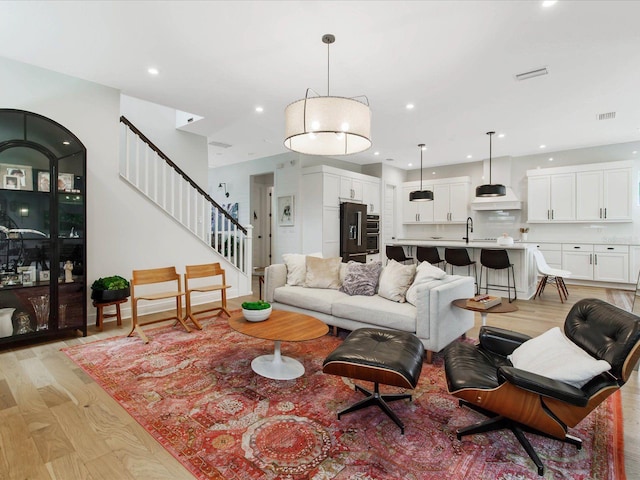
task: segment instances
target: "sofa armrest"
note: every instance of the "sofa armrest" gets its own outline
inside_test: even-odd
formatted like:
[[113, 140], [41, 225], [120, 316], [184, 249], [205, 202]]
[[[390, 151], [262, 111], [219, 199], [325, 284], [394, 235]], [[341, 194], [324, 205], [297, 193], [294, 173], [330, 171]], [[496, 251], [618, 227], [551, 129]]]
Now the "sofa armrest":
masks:
[[274, 264], [265, 268], [264, 285], [264, 295], [265, 301], [272, 303], [274, 300], [274, 292], [276, 288], [286, 285], [287, 273], [286, 264]]
[[418, 290], [418, 299], [416, 303], [416, 333], [428, 349], [434, 351], [439, 351], [456, 338], [470, 330], [474, 324], [474, 316], [473, 312], [455, 307], [452, 303], [455, 299], [472, 297], [475, 291], [474, 280], [471, 276], [446, 276], [447, 281], [435, 286], [424, 285], [428, 288]]

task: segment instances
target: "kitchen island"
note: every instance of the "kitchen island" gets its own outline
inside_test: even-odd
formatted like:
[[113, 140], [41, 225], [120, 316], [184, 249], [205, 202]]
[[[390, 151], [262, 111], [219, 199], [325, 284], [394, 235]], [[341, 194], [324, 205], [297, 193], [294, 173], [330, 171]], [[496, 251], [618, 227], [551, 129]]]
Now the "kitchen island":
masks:
[[[483, 248], [507, 249], [510, 261], [514, 266], [515, 280], [518, 299], [530, 299], [535, 293], [537, 278], [537, 272], [532, 252], [537, 248], [535, 243], [524, 243], [516, 241], [513, 245], [499, 245], [496, 240], [470, 240], [468, 244], [463, 240], [441, 239], [398, 239], [392, 244], [402, 246], [406, 250], [407, 254], [415, 258], [416, 246], [434, 246], [438, 248], [440, 257], [444, 259], [444, 249], [448, 247], [461, 248], [466, 248], [471, 259], [476, 261], [477, 265], [478, 277], [480, 273], [480, 253]], [[507, 285], [507, 270], [489, 270], [489, 283]], [[454, 267], [454, 274], [467, 275], [467, 267]], [[503, 296], [506, 292], [489, 288], [489, 295]], [[447, 272], [452, 268], [447, 265]]]

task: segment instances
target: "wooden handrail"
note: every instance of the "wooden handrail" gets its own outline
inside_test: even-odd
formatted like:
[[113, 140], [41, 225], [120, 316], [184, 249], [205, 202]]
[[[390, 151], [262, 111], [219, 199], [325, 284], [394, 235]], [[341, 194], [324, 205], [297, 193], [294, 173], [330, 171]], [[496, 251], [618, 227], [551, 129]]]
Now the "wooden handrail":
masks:
[[200, 187], [181, 169], [136, 127], [125, 117], [121, 115], [120, 122], [126, 125], [145, 143], [153, 150], [186, 181], [231, 222], [235, 226], [246, 235], [247, 234], [247, 230], [213, 199]]

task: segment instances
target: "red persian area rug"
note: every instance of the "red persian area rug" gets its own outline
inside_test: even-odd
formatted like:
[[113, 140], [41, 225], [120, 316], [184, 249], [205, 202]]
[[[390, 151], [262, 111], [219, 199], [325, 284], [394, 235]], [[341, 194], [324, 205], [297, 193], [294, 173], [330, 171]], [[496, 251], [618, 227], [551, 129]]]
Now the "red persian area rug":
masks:
[[[485, 419], [479, 414], [461, 406], [447, 393], [442, 358], [436, 355], [433, 365], [425, 364], [412, 401], [393, 402], [390, 406], [406, 424], [405, 434], [376, 406], [338, 417], [336, 412], [363, 398], [348, 379], [322, 373], [322, 361], [342, 340], [328, 335], [313, 341], [282, 344], [282, 354], [301, 360], [307, 372], [295, 381], [270, 380], [253, 373], [250, 363], [256, 356], [273, 353], [273, 342], [250, 338], [232, 330], [223, 319], [204, 321], [204, 330], [188, 333], [168, 326], [148, 330], [151, 343], [143, 344], [139, 338], [120, 337], [67, 348], [64, 352], [93, 378], [198, 479], [404, 479], [465, 479], [510, 480], [539, 479], [533, 464], [510, 430], [474, 435], [457, 440], [456, 429]], [[526, 434], [545, 464], [545, 479], [624, 479], [622, 416], [621, 399], [618, 391], [570, 432], [584, 441], [582, 449], [540, 436]], [[392, 387], [380, 386], [384, 392], [401, 391]]]

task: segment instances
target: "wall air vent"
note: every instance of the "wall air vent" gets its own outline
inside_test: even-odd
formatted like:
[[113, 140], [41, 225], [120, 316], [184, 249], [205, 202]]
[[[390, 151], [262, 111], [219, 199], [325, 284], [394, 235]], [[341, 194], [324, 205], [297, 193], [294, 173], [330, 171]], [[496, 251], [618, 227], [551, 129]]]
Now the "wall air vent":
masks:
[[604, 120], [615, 119], [616, 113], [617, 112], [609, 112], [607, 113], [602, 113], [597, 115], [597, 119], [600, 120]]
[[226, 143], [214, 141], [211, 141], [207, 143], [212, 146], [226, 149], [231, 147], [232, 145]]
[[539, 76], [546, 75], [549, 73], [547, 67], [544, 67], [530, 71], [518, 74], [515, 75], [515, 79], [519, 81], [520, 81], [532, 78]]

